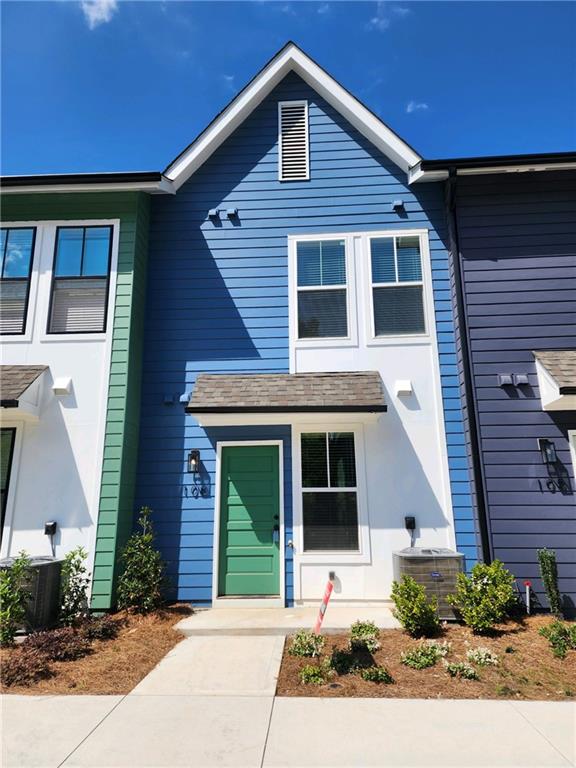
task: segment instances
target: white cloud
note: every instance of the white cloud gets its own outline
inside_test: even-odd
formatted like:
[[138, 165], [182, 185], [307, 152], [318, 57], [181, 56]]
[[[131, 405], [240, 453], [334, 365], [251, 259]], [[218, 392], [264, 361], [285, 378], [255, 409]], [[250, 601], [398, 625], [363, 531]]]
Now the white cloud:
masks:
[[113, 16], [118, 11], [118, 4], [117, 0], [81, 0], [80, 6], [88, 25], [91, 30], [102, 24], [110, 22]]
[[379, 0], [376, 5], [376, 11], [374, 16], [368, 21], [367, 28], [370, 30], [385, 31], [390, 27], [393, 17], [400, 18], [404, 18], [411, 13], [411, 9], [404, 6], [393, 5], [385, 0]]
[[406, 107], [406, 113], [410, 114], [417, 111], [425, 111], [429, 109], [429, 105], [424, 102], [418, 102], [411, 100]]
[[322, 15], [326, 14], [330, 12], [330, 7], [329, 3], [321, 3], [317, 10], [318, 14]]

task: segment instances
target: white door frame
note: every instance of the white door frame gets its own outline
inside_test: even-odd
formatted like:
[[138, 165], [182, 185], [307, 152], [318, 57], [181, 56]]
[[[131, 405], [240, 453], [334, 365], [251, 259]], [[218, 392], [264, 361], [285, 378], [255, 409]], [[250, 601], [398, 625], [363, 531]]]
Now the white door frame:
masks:
[[[284, 473], [283, 440], [238, 440], [236, 441], [217, 441], [216, 460], [213, 553], [212, 603], [212, 607], [234, 607], [238, 608], [261, 607], [285, 607], [285, 545], [284, 500]], [[221, 473], [222, 447], [267, 446], [278, 446], [279, 452], [279, 551], [280, 557], [279, 570], [279, 596], [256, 598], [218, 597], [219, 550], [221, 495]]]

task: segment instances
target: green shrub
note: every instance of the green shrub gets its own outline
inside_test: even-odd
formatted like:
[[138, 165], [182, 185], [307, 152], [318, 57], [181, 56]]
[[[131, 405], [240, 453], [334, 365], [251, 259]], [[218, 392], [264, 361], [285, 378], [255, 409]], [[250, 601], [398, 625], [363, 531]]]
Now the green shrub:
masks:
[[401, 662], [405, 665], [418, 670], [434, 666], [448, 651], [444, 652], [444, 648], [438, 644], [421, 643], [421, 644], [401, 654]]
[[138, 523], [141, 530], [132, 534], [123, 551], [122, 558], [124, 570], [118, 581], [118, 607], [145, 614], [154, 610], [162, 604], [162, 589], [165, 568], [161, 555], [154, 547], [154, 535], [150, 508], [142, 507]]
[[568, 624], [556, 619], [546, 626], [540, 628], [539, 634], [548, 640], [555, 657], [562, 659], [566, 657], [568, 650], [576, 649], [576, 624]]
[[467, 650], [466, 657], [469, 662], [476, 664], [479, 666], [487, 666], [491, 665], [496, 666], [499, 662], [498, 656], [489, 649], [485, 647], [476, 647], [478, 648]]
[[457, 578], [456, 594], [448, 596], [448, 600], [456, 609], [466, 624], [476, 633], [486, 633], [491, 631], [497, 623], [501, 622], [516, 603], [516, 596], [514, 588], [514, 577], [503, 565], [498, 559], [488, 565], [480, 562], [473, 567], [470, 576], [460, 573]]
[[381, 646], [378, 640], [380, 633], [378, 627], [372, 621], [359, 621], [352, 624], [350, 634], [350, 647], [354, 650], [364, 650], [373, 653]]
[[327, 682], [329, 674], [329, 671], [325, 665], [305, 665], [300, 671], [299, 675], [301, 683], [306, 684], [321, 685]]
[[444, 663], [446, 670], [451, 677], [457, 677], [470, 680], [479, 680], [478, 674], [474, 668], [471, 665], [464, 662], [452, 662], [450, 663], [445, 661]]
[[400, 582], [393, 581], [391, 594], [395, 607], [392, 613], [402, 626], [413, 637], [432, 636], [438, 633], [440, 629], [440, 623], [437, 613], [437, 598], [427, 599], [425, 587], [417, 583], [412, 577], [404, 575]]
[[66, 626], [71, 626], [88, 615], [88, 591], [90, 583], [89, 575], [85, 565], [88, 553], [80, 546], [66, 554], [62, 567], [60, 601], [60, 623]]
[[84, 638], [88, 640], [107, 640], [116, 638], [119, 632], [121, 626], [121, 622], [107, 615], [97, 617], [89, 618], [79, 626], [79, 630]]
[[308, 630], [301, 630], [295, 634], [289, 648], [289, 653], [294, 656], [303, 657], [315, 657], [320, 655], [325, 645], [325, 637]]
[[361, 670], [360, 675], [362, 679], [369, 682], [390, 684], [394, 683], [394, 679], [386, 669], [384, 666], [376, 665]]
[[3, 685], [9, 687], [15, 685], [28, 686], [38, 681], [53, 676], [53, 671], [46, 657], [37, 651], [32, 649], [24, 650], [19, 649], [10, 654], [7, 658], [3, 659], [0, 669], [0, 679]]
[[550, 610], [555, 616], [562, 616], [561, 598], [558, 586], [558, 577], [556, 557], [555, 551], [545, 548], [537, 550], [542, 581], [548, 598]]
[[37, 632], [28, 636], [22, 646], [25, 651], [33, 650], [42, 655], [50, 661], [72, 661], [83, 657], [91, 652], [90, 641], [72, 627], [62, 627], [52, 630]]
[[30, 560], [23, 550], [14, 561], [10, 568], [0, 570], [0, 646], [13, 645], [16, 633], [25, 623], [27, 601], [30, 597], [29, 588], [29, 570]]

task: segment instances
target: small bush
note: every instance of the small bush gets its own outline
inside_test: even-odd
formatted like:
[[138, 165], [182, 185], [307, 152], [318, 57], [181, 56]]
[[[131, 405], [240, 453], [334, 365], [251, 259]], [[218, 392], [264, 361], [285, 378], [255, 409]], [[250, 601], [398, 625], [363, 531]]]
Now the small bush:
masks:
[[451, 677], [457, 677], [470, 680], [479, 680], [478, 674], [476, 671], [471, 665], [464, 662], [454, 662], [450, 663], [445, 661], [444, 663], [446, 670]]
[[3, 659], [0, 669], [0, 679], [3, 685], [9, 687], [15, 685], [28, 686], [38, 681], [38, 680], [47, 678], [53, 675], [53, 671], [46, 656], [33, 649], [22, 649], [12, 653], [8, 658]]
[[316, 657], [320, 655], [325, 645], [325, 637], [308, 630], [301, 630], [295, 634], [289, 648], [289, 653], [294, 656], [303, 657]]
[[561, 598], [558, 586], [558, 577], [556, 557], [556, 552], [546, 548], [537, 550], [542, 581], [547, 595], [551, 612], [557, 616], [562, 616]]
[[10, 568], [0, 570], [0, 645], [5, 646], [12, 645], [17, 631], [24, 625], [26, 614], [26, 605], [30, 595], [28, 587], [30, 559], [23, 550], [14, 561]]
[[496, 666], [499, 662], [498, 656], [489, 649], [484, 647], [476, 647], [478, 648], [467, 650], [466, 657], [469, 662], [476, 664], [479, 666], [487, 666], [491, 665]]
[[546, 626], [540, 628], [539, 634], [547, 639], [552, 649], [553, 655], [558, 658], [563, 659], [566, 657], [568, 650], [576, 649], [576, 624], [568, 624], [558, 620], [555, 620]]
[[401, 662], [405, 665], [418, 670], [434, 666], [445, 654], [440, 649], [439, 644], [435, 645], [426, 643], [423, 643], [401, 654]]
[[60, 623], [66, 626], [71, 626], [88, 615], [88, 591], [90, 583], [88, 572], [85, 566], [87, 552], [80, 546], [66, 554], [62, 567], [60, 603]]
[[37, 632], [27, 637], [22, 646], [25, 651], [33, 650], [42, 655], [50, 661], [70, 661], [78, 659], [91, 652], [90, 642], [81, 633], [70, 627], [64, 627], [52, 630]]
[[372, 621], [357, 621], [351, 626], [350, 637], [350, 645], [353, 650], [364, 650], [373, 653], [381, 646], [378, 640], [380, 633], [378, 628]]
[[87, 619], [78, 629], [84, 638], [90, 641], [95, 640], [107, 640], [116, 638], [120, 630], [121, 622], [108, 615], [101, 616]]
[[393, 581], [391, 594], [395, 607], [393, 614], [402, 626], [413, 637], [432, 636], [438, 633], [440, 629], [440, 623], [437, 613], [438, 604], [435, 597], [428, 600], [425, 587], [417, 583], [412, 577], [404, 575], [400, 582]]
[[449, 602], [453, 605], [462, 617], [465, 623], [476, 633], [480, 634], [490, 632], [497, 623], [501, 622], [516, 603], [516, 596], [514, 588], [514, 576], [496, 559], [489, 565], [480, 562], [472, 568], [471, 575], [458, 574], [456, 594], [448, 596]]
[[394, 679], [386, 669], [384, 666], [376, 665], [361, 670], [360, 675], [362, 679], [369, 682], [390, 684], [394, 683]]
[[305, 665], [300, 671], [299, 675], [301, 683], [306, 684], [321, 685], [327, 682], [329, 673], [328, 668], [324, 665]]
[[132, 534], [125, 547], [122, 554], [122, 560], [124, 564], [124, 571], [120, 577], [118, 584], [118, 607], [145, 614], [153, 611], [162, 604], [162, 587], [165, 567], [161, 555], [154, 547], [154, 535], [150, 508], [142, 507], [138, 523], [141, 530]]

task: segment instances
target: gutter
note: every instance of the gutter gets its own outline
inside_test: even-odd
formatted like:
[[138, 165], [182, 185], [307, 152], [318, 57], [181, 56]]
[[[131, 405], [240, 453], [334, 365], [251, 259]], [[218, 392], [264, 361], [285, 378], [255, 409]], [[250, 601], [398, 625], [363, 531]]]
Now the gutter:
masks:
[[486, 503], [487, 495], [485, 479], [481, 457], [481, 445], [478, 425], [479, 421], [473, 384], [472, 360], [469, 342], [468, 324], [465, 309], [466, 305], [462, 275], [463, 271], [458, 228], [456, 195], [457, 173], [455, 168], [450, 168], [448, 180], [445, 187], [449, 237], [459, 326], [459, 336], [461, 344], [462, 371], [464, 380], [464, 390], [467, 409], [469, 431], [471, 443], [472, 471], [475, 489], [477, 515], [483, 561], [489, 564], [492, 560], [491, 543]]
[[175, 193], [172, 182], [159, 172], [115, 172], [107, 173], [53, 174], [16, 176], [0, 176], [0, 191], [4, 194], [43, 193], [90, 192], [105, 191], [109, 192], [118, 191], [140, 191], [152, 193]]

